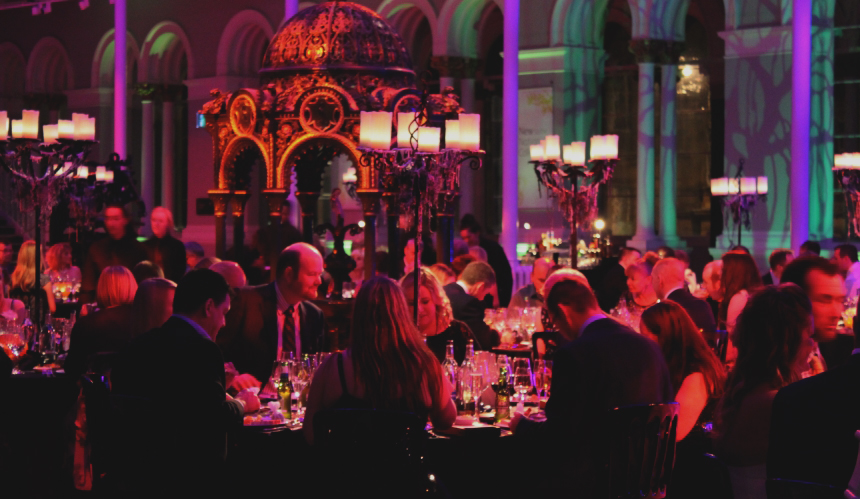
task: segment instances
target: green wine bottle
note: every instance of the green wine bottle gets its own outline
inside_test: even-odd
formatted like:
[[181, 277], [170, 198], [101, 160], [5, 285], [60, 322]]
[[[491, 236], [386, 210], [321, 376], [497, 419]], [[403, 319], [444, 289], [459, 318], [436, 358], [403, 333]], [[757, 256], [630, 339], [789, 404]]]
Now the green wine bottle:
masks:
[[285, 418], [290, 419], [292, 418], [291, 400], [292, 389], [289, 377], [289, 373], [280, 373], [279, 380], [277, 384], [277, 391], [282, 412], [284, 413]]

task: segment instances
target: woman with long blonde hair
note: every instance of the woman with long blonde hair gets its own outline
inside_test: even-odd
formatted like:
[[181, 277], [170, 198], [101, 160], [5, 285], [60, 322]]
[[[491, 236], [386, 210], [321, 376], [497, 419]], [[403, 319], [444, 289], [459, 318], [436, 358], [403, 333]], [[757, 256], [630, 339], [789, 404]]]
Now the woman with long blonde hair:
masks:
[[[53, 313], [57, 310], [53, 294], [52, 285], [48, 276], [39, 272], [37, 282], [37, 274], [35, 266], [36, 254], [36, 243], [31, 240], [23, 243], [18, 253], [17, 264], [10, 278], [10, 290], [9, 297], [23, 302], [27, 309], [32, 312], [35, 307], [36, 300], [41, 300], [40, 310], [44, 313]], [[31, 317], [34, 323], [41, 323], [41, 317]]]
[[453, 388], [443, 374], [441, 365], [424, 343], [418, 329], [413, 323], [406, 300], [397, 283], [385, 277], [374, 277], [362, 285], [354, 304], [350, 346], [346, 351], [330, 356], [316, 372], [310, 388], [304, 426], [305, 438], [313, 444], [313, 418], [318, 411], [331, 408], [366, 408], [414, 412], [424, 418], [428, 417], [436, 428], [450, 428], [456, 417], [456, 409], [451, 398]]

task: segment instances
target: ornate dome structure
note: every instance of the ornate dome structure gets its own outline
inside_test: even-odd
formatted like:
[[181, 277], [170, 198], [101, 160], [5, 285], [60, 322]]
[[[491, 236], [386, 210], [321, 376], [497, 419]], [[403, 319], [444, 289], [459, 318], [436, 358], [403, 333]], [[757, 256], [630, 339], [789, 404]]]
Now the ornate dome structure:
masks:
[[400, 35], [375, 12], [363, 6], [350, 2], [333, 1], [306, 8], [290, 19], [273, 38], [265, 54], [260, 72], [264, 77], [279, 73], [301, 70], [364, 70], [377, 71], [381, 70], [405, 72], [414, 75], [412, 61]]

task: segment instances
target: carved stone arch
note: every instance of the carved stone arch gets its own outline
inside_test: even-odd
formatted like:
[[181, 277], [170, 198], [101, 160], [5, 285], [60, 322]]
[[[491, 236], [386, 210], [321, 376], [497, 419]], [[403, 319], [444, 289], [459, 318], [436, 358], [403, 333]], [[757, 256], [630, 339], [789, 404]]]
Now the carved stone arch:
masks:
[[477, 57], [477, 31], [475, 27], [486, 5], [492, 3], [491, 0], [464, 0], [459, 2], [455, 1], [448, 1], [440, 11], [438, 23], [439, 34], [434, 36], [434, 54], [456, 55], [474, 58]]
[[263, 55], [274, 33], [268, 19], [261, 13], [251, 8], [240, 12], [233, 16], [224, 29], [219, 42], [217, 54], [217, 75], [256, 76], [262, 61]]
[[563, 45], [593, 47], [603, 47], [603, 34], [610, 0], [596, 0], [592, 1], [578, 0], [557, 0], [554, 6], [550, 21], [550, 44], [554, 46]]
[[[438, 54], [435, 50], [435, 43], [438, 31], [438, 17], [435, 9], [428, 0], [384, 0], [376, 10], [381, 17], [388, 20], [397, 28], [404, 40], [408, 40], [408, 46], [413, 48], [414, 44], [415, 29], [422, 18], [426, 19], [430, 28], [430, 31], [434, 48], [433, 53], [437, 55], [444, 55], [444, 52]], [[405, 16], [405, 11], [415, 10], [416, 14]]]
[[30, 55], [27, 67], [27, 91], [32, 93], [57, 94], [74, 87], [74, 80], [73, 69], [67, 52], [64, 46], [58, 39], [49, 36], [41, 39], [34, 47]]
[[683, 41], [686, 14], [689, 4], [689, 0], [670, 0], [654, 3], [648, 0], [628, 0], [631, 15], [633, 39], [655, 39], [660, 40]]
[[10, 42], [0, 43], [0, 99], [19, 98], [25, 93], [26, 70], [27, 63], [24, 55], [18, 47]]
[[142, 83], [183, 83], [178, 81], [183, 55], [186, 65], [187, 79], [195, 79], [195, 64], [190, 42], [183, 29], [173, 21], [164, 21], [153, 27], [148, 34], [141, 49], [138, 80]]
[[[375, 182], [376, 176], [375, 172], [363, 171], [360, 161], [361, 154], [355, 143], [342, 136], [335, 134], [306, 134], [291, 143], [278, 160], [276, 170], [276, 189], [290, 189], [293, 175], [295, 173], [297, 186], [300, 184], [296, 164], [302, 160], [311, 161], [306, 155], [312, 148], [327, 147], [331, 149], [322, 157], [316, 159], [323, 164], [319, 171], [325, 170], [326, 163], [339, 154], [346, 154], [351, 161], [356, 165], [360, 186], [369, 185], [371, 181]], [[321, 186], [317, 185], [315, 191], [319, 190]]]
[[[98, 44], [95, 52], [93, 58], [91, 70], [91, 79], [90, 84], [92, 88], [107, 87], [113, 87], [114, 69], [115, 29], [111, 28], [102, 37]], [[127, 31], [127, 81], [130, 86], [137, 80], [134, 74], [140, 56], [140, 49], [138, 44], [131, 33]]]
[[235, 190], [250, 190], [250, 164], [246, 172], [242, 167], [248, 160], [253, 164], [254, 156], [258, 156], [262, 161], [267, 174], [271, 169], [269, 157], [265, 144], [255, 137], [247, 135], [241, 135], [233, 138], [226, 146], [219, 169], [218, 181], [218, 189]]

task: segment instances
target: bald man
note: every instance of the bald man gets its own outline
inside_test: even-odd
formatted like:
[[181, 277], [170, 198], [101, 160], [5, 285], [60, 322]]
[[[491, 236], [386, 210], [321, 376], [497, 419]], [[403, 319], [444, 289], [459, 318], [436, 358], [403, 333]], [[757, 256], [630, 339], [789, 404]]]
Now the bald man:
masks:
[[541, 307], [544, 303], [543, 292], [544, 285], [550, 271], [555, 264], [550, 258], [542, 258], [535, 261], [533, 267], [531, 274], [531, 284], [525, 286], [519, 289], [510, 300], [509, 308]]
[[229, 261], [221, 261], [209, 266], [210, 269], [222, 275], [228, 283], [233, 289], [246, 287], [247, 283], [247, 279], [244, 272], [237, 262]]
[[686, 266], [682, 261], [672, 257], [668, 257], [657, 262], [652, 272], [652, 285], [659, 300], [672, 300], [683, 307], [691, 317], [698, 328], [703, 331], [712, 332], [716, 330], [714, 316], [708, 303], [693, 296], [687, 288], [684, 275]]
[[319, 252], [312, 246], [305, 243], [296, 243], [284, 249], [278, 258], [276, 268], [276, 280], [268, 284], [240, 290], [226, 318], [226, 324], [217, 337], [217, 341], [223, 352], [226, 363], [231, 361], [239, 372], [250, 374], [264, 386], [270, 377], [275, 360], [282, 356], [300, 359], [302, 354], [316, 353], [323, 349], [325, 325], [322, 311], [310, 301], [317, 298], [317, 290], [321, 283], [323, 260]]

